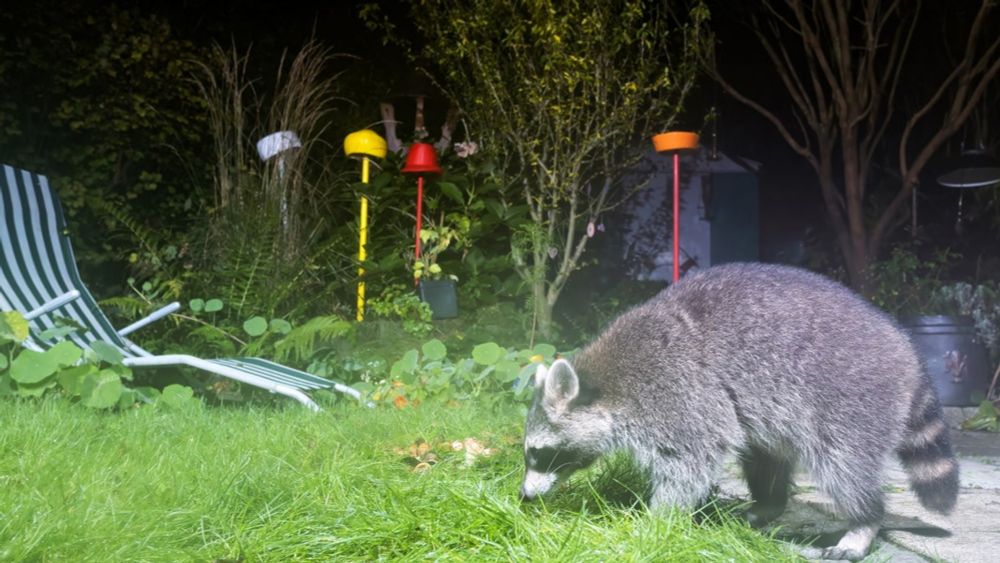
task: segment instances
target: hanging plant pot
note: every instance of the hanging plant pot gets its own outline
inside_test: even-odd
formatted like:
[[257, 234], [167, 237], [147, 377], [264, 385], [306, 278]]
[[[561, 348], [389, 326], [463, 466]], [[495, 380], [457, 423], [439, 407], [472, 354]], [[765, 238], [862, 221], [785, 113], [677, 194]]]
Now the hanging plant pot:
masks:
[[946, 406], [975, 406], [974, 396], [984, 396], [988, 389], [990, 376], [986, 348], [977, 336], [972, 316], [911, 316], [900, 319], [903, 328], [907, 330], [936, 389], [942, 404]]
[[421, 279], [418, 284], [419, 298], [430, 306], [433, 319], [443, 319], [458, 317], [457, 294], [455, 282], [449, 279], [433, 280], [427, 280]]

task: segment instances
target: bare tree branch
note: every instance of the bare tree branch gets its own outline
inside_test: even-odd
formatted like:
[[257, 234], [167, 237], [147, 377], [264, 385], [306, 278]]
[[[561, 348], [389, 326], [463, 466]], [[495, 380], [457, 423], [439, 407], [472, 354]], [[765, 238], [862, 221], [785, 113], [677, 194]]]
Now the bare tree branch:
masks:
[[[753, 28], [797, 112], [787, 119], [749, 97], [709, 66], [708, 74], [729, 94], [767, 119], [796, 153], [804, 157], [816, 173], [825, 205], [852, 282], [863, 290], [867, 277], [867, 269], [889, 230], [898, 226], [899, 212], [908, 200], [920, 172], [942, 144], [962, 126], [982, 98], [987, 85], [1000, 74], [1000, 38], [990, 37], [989, 44], [982, 48], [987, 19], [997, 0], [982, 0], [971, 24], [959, 62], [903, 124], [897, 154], [901, 183], [886, 207], [880, 209], [873, 226], [866, 222], [867, 184], [875, 153], [881, 148], [890, 125], [900, 116], [895, 105], [920, 12], [900, 0], [864, 0], [858, 3], [834, 0], [785, 0], [781, 9], [776, 1], [763, 4], [764, 21], [754, 20]], [[910, 147], [916, 131], [933, 113], [942, 119], [915, 151]], [[793, 40], [803, 51], [792, 56], [788, 46]], [[793, 122], [804, 131], [796, 136], [789, 128]]]

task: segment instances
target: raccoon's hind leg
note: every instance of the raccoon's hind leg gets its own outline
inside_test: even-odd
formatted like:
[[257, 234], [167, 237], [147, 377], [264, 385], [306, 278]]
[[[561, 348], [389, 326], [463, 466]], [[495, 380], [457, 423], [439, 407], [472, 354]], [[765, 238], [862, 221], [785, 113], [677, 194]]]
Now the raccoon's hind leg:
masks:
[[785, 457], [776, 455], [763, 448], [751, 445], [742, 452], [740, 458], [745, 478], [754, 504], [747, 512], [747, 519], [752, 527], [762, 527], [782, 514], [787, 504], [793, 466], [792, 462]]

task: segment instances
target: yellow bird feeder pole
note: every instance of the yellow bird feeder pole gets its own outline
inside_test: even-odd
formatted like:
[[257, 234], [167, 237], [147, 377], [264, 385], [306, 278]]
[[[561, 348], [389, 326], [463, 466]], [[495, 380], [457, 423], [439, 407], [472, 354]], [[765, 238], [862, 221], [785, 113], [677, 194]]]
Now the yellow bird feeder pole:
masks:
[[[366, 185], [369, 183], [370, 170], [370, 157], [377, 158], [384, 158], [387, 150], [387, 143], [383, 138], [373, 131], [366, 129], [352, 132], [345, 138], [344, 145], [345, 154], [350, 157], [359, 157], [362, 162], [362, 183]], [[359, 277], [357, 288], [357, 310], [356, 319], [361, 322], [364, 318], [365, 290], [363, 262], [367, 259], [366, 248], [368, 234], [368, 199], [363, 192], [360, 197], [359, 244], [358, 259], [360, 264], [358, 273]]]

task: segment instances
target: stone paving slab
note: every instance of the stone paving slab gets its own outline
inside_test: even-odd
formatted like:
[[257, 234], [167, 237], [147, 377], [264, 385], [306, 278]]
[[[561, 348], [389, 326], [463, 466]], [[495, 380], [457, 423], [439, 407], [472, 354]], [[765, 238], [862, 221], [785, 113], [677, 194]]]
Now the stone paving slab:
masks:
[[1000, 459], [1000, 434], [985, 432], [960, 432], [952, 431], [952, 438], [956, 451], [961, 455], [968, 457], [990, 457]]
[[[1000, 458], [987, 456], [964, 457], [960, 458], [961, 474], [961, 490], [956, 510], [947, 517], [924, 510], [908, 487], [906, 475], [898, 465], [889, 466], [886, 485], [887, 514], [882, 531], [866, 561], [916, 562], [941, 560], [959, 563], [1000, 562]], [[775, 522], [778, 537], [800, 542], [817, 537], [816, 546], [834, 545], [847, 528], [847, 523], [836, 518], [827, 498], [816, 491], [807, 474], [797, 474], [795, 480], [799, 489], [784, 515]], [[745, 485], [740, 478], [737, 463], [728, 464], [727, 478], [720, 484], [722, 495], [748, 497]], [[981, 435], [986, 443], [1000, 445], [1000, 435]]]

